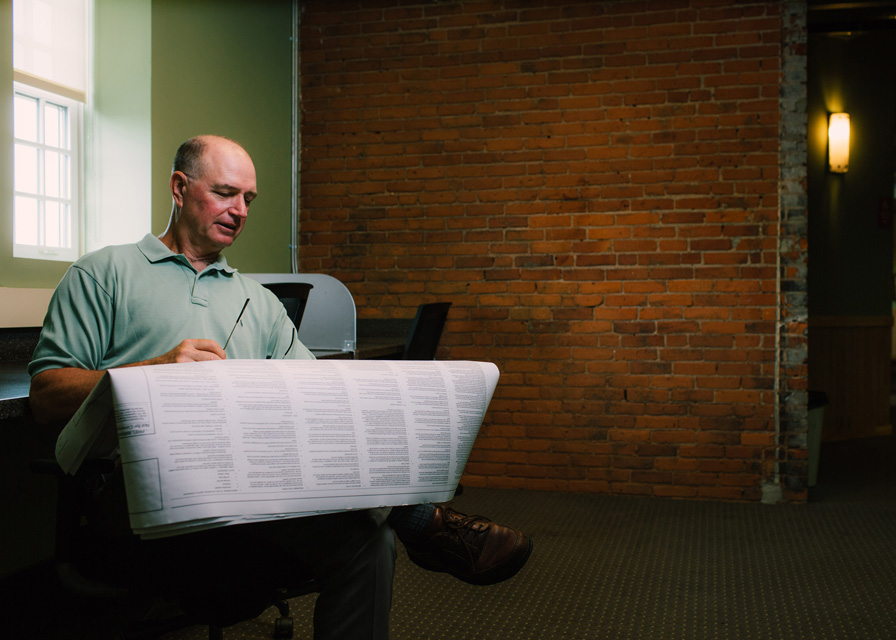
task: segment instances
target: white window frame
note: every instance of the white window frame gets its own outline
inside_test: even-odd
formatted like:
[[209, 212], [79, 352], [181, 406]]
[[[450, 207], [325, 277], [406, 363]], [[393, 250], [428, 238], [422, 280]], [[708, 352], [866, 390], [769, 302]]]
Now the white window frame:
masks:
[[[42, 173], [38, 177], [38, 192], [36, 196], [32, 193], [15, 191], [15, 197], [35, 198], [38, 202], [38, 244], [22, 244], [14, 231], [13, 257], [74, 262], [79, 257], [82, 244], [82, 213], [83, 207], [82, 192], [84, 159], [83, 154], [83, 104], [65, 95], [20, 82], [14, 82], [14, 94], [20, 94], [39, 100], [39, 138], [38, 143], [14, 137], [14, 145], [23, 145], [37, 149], [40, 172], [45, 168], [45, 151], [63, 152], [68, 155], [70, 164], [69, 188], [67, 197], [52, 197], [45, 193]], [[45, 133], [43, 118], [43, 105], [47, 102], [65, 107], [69, 115], [69, 149], [63, 149], [45, 146], [43, 137]], [[69, 246], [63, 247], [50, 246], [46, 241], [46, 206], [47, 202], [60, 202], [69, 205], [68, 226], [67, 234]], [[14, 230], [20, 221], [15, 220]]]

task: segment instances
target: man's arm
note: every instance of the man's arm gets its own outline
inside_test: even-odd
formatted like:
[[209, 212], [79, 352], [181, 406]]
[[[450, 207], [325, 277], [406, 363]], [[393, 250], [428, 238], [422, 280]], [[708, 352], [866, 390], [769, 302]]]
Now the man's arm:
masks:
[[39, 423], [44, 423], [67, 420], [74, 414], [103, 375], [104, 371], [93, 371], [75, 368], [59, 368], [46, 370], [32, 377], [29, 395], [29, 402], [33, 418]]
[[[70, 367], [45, 370], [32, 376], [29, 397], [29, 401], [33, 417], [37, 423], [44, 423], [68, 420], [73, 416], [105, 372]], [[182, 342], [172, 350], [158, 357], [124, 366], [142, 366], [156, 364], [165, 364], [225, 359], [226, 355], [217, 341], [201, 339], [191, 339]]]

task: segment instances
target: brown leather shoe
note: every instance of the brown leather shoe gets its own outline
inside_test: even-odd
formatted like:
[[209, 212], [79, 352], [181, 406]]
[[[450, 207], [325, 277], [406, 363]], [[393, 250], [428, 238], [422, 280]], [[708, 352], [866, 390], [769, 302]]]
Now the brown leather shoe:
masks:
[[435, 514], [427, 532], [420, 542], [403, 542], [411, 560], [420, 567], [432, 571], [448, 573], [461, 580], [471, 584], [484, 585], [494, 584], [508, 579], [516, 574], [527, 561], [533, 546], [532, 541], [522, 533], [496, 523], [480, 516], [467, 516], [444, 506], [436, 506]]

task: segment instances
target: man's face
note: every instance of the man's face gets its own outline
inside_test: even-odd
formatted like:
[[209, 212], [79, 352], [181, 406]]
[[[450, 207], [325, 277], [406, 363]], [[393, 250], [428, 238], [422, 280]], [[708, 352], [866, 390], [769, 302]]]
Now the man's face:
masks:
[[203, 154], [201, 175], [191, 176], [184, 174], [183, 202], [179, 222], [187, 233], [191, 245], [199, 251], [219, 251], [231, 245], [242, 231], [251, 201], [256, 197], [256, 177], [253, 163], [247, 154], [239, 147], [226, 141], [212, 141]]

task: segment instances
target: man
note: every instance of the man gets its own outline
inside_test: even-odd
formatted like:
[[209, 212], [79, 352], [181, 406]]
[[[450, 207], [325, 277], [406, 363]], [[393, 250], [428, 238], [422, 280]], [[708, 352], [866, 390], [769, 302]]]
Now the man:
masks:
[[[69, 269], [54, 294], [29, 371], [32, 377], [30, 403], [37, 422], [63, 421], [71, 417], [108, 368], [235, 358], [314, 358], [294, 337], [293, 326], [275, 295], [229, 267], [221, 252], [236, 240], [245, 225], [250, 205], [257, 195], [254, 164], [246, 151], [233, 141], [215, 136], [199, 136], [184, 143], [178, 150], [170, 178], [173, 205], [169, 226], [161, 237], [145, 236], [137, 245], [111, 246], [83, 257]], [[443, 506], [421, 505], [393, 509], [387, 525], [377, 510], [302, 518], [271, 524], [242, 525], [177, 537], [164, 548], [167, 555], [176, 544], [186, 559], [211, 549], [256, 544], [259, 536], [314, 569], [322, 588], [315, 610], [315, 638], [387, 637], [395, 548], [389, 532], [394, 528], [415, 563], [430, 570], [447, 572], [472, 584], [491, 584], [511, 577], [526, 563], [533, 544], [525, 535], [480, 517], [467, 517]], [[228, 343], [233, 323], [248, 297], [253, 301]], [[103, 508], [104, 516], [115, 509]]]

